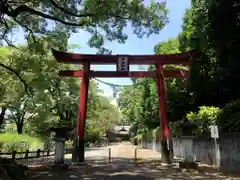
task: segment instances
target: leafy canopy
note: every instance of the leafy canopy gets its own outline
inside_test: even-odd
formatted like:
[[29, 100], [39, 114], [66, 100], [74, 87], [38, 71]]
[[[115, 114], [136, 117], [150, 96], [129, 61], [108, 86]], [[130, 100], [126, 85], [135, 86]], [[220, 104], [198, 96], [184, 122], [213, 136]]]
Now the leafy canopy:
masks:
[[166, 16], [167, 14], [167, 10], [163, 2], [160, 3], [152, 1], [151, 3], [147, 4], [140, 0], [71, 0], [55, 0], [41, 1], [31, 0], [17, 1], [3, 0], [0, 4], [0, 40], [11, 44], [10, 35], [16, 33], [20, 28], [24, 30], [24, 35], [28, 41], [34, 40], [36, 36], [47, 35], [54, 37], [66, 36], [69, 38], [71, 33], [75, 33], [81, 30], [89, 32], [92, 36], [89, 40], [89, 46], [99, 48], [104, 51], [103, 45], [105, 40], [116, 41], [120, 43], [124, 43], [129, 35], [123, 31], [127, 26], [131, 26], [134, 34], [136, 34], [139, 38], [153, 34], [158, 34], [160, 31], [168, 21]]

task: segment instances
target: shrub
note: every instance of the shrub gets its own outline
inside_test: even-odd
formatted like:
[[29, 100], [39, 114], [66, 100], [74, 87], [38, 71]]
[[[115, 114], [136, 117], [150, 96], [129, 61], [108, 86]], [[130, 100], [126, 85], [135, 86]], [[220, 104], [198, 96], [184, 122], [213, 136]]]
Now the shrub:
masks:
[[139, 132], [138, 130], [137, 135], [132, 139], [135, 140], [133, 139], [147, 141], [151, 141], [153, 137], [153, 130], [145, 129], [139, 129]]
[[152, 131], [152, 135], [153, 139], [154, 139], [158, 140], [160, 137], [160, 127], [159, 126]]
[[182, 121], [178, 121], [174, 122], [169, 122], [169, 127], [171, 132], [171, 136], [175, 137], [180, 136], [182, 135], [181, 122]]
[[95, 131], [94, 133], [94, 131], [92, 132], [86, 133], [86, 137], [85, 140], [86, 142], [90, 142], [94, 143], [99, 142], [101, 137], [100, 138], [100, 133]]
[[21, 164], [17, 164], [14, 160], [5, 158], [0, 158], [0, 165], [1, 163], [0, 170], [0, 179], [10, 180], [15, 179], [26, 179], [25, 175], [27, 171], [27, 167], [26, 166]]
[[143, 140], [150, 141], [151, 141], [153, 137], [152, 138], [153, 133], [152, 130], [145, 129], [143, 132], [142, 136]]
[[187, 119], [197, 125], [197, 129], [194, 130], [193, 134], [198, 135], [207, 133], [207, 135], [210, 131], [209, 130], [209, 126], [213, 124], [216, 124], [217, 119], [219, 112], [220, 114], [220, 110], [218, 107], [208, 106], [203, 106], [199, 107], [199, 112], [191, 112], [186, 115]]
[[73, 148], [73, 141], [69, 140], [67, 141], [65, 141], [65, 149], [69, 149]]
[[143, 134], [137, 134], [136, 136], [132, 138], [132, 140], [136, 140], [139, 141], [143, 140]]
[[236, 101], [226, 104], [219, 114], [217, 120], [217, 124], [221, 127], [221, 131], [226, 132], [239, 132], [240, 130], [240, 99], [237, 99]]
[[10, 133], [0, 133], [0, 137], [1, 149], [2, 152], [12, 152], [13, 150], [20, 151], [24, 151], [28, 149], [31, 151], [32, 150], [36, 150], [40, 148], [42, 148], [41, 145], [41, 141], [37, 138], [32, 137], [24, 134]]

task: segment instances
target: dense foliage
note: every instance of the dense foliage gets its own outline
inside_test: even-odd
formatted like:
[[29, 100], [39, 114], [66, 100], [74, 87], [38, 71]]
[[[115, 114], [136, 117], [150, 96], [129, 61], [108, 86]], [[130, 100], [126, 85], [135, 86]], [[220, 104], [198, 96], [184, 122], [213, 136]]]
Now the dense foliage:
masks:
[[239, 119], [240, 113], [240, 101], [238, 98], [237, 100], [226, 104], [222, 109], [218, 115], [217, 122], [220, 127], [222, 132], [237, 132], [239, 131], [240, 123]]
[[[0, 41], [4, 41], [12, 45], [11, 38], [9, 37], [12, 33], [16, 33], [19, 29], [23, 30], [27, 41], [31, 44], [35, 41], [37, 36], [48, 35], [47, 40], [51, 42], [53, 37], [54, 38], [61, 36], [69, 37], [72, 33], [81, 32], [81, 30], [89, 32], [92, 36], [89, 40], [89, 46], [98, 48], [102, 52], [107, 52], [103, 45], [105, 40], [116, 41], [123, 44], [129, 36], [123, 31], [126, 26], [131, 26], [134, 34], [135, 34], [139, 37], [148, 36], [152, 34], [158, 34], [160, 31], [168, 21], [166, 17], [167, 11], [165, 7], [165, 3], [152, 2], [146, 5], [147, 4], [140, 0], [123, 1], [113, 0], [61, 0], [39, 1], [30, 0], [24, 1], [15, 1], [3, 0], [0, 4], [0, 37], [1, 37]], [[58, 41], [57, 47], [60, 48], [66, 49], [67, 41]], [[59, 43], [66, 46], [58, 47]]]
[[[91, 35], [88, 46], [98, 48], [100, 53], [109, 53], [110, 51], [104, 48], [104, 41], [116, 41], [124, 44], [128, 36], [124, 30], [126, 26], [131, 26], [134, 33], [140, 38], [154, 34], [158, 34], [168, 21], [165, 3], [157, 3], [153, 2], [147, 5], [140, 0], [124, 1], [111, 0], [59, 1], [24, 1], [18, 2], [5, 0], [0, 2], [0, 42], [9, 45], [0, 47], [0, 123], [2, 132], [16, 132], [20, 134], [24, 133], [44, 139], [48, 137], [49, 128], [60, 122], [74, 128], [76, 123], [79, 94], [79, 82], [73, 78], [61, 78], [56, 75], [60, 69], [67, 69], [82, 68], [58, 64], [51, 56], [49, 49], [53, 47], [58, 49], [71, 51], [71, 48], [77, 46], [68, 44], [69, 37], [77, 32], [88, 31]], [[191, 7], [186, 10], [183, 20], [181, 33], [176, 38], [172, 38], [165, 42], [161, 42], [154, 47], [155, 54], [177, 53], [192, 49], [196, 49], [206, 54], [208, 58], [204, 58], [199, 63], [194, 61], [187, 67], [171, 65], [164, 66], [165, 69], [182, 69], [189, 70], [189, 78], [185, 80], [181, 78], [167, 78], [166, 83], [166, 88], [169, 124], [173, 135], [195, 134], [200, 135], [208, 132], [208, 126], [212, 124], [218, 124], [222, 132], [231, 132], [240, 130], [238, 118], [239, 110], [239, 88], [240, 68], [238, 64], [240, 36], [239, 2], [232, 0], [227, 1], [221, 0], [192, 0]], [[159, 106], [156, 95], [156, 88], [154, 79], [144, 79], [133, 80], [133, 85], [121, 89], [118, 100], [122, 122], [132, 125], [132, 133], [136, 138], [159, 134]], [[98, 139], [104, 135], [105, 131], [119, 122], [119, 113], [117, 108], [111, 104], [108, 99], [100, 95], [100, 90], [95, 82], [91, 81], [90, 86], [87, 118], [86, 139], [90, 141]], [[22, 35], [27, 43], [23, 45], [14, 44], [11, 40], [19, 31], [23, 31]], [[154, 70], [154, 66], [150, 66], [148, 70]]]
[[[1, 107], [6, 107], [7, 110], [2, 120], [2, 132], [16, 132], [20, 134], [24, 133], [33, 136], [38, 137], [43, 140], [47, 140], [48, 139], [51, 127], [55, 127], [59, 122], [63, 125], [72, 127], [74, 130], [77, 117], [77, 108], [79, 100], [79, 81], [75, 78], [64, 78], [58, 76], [58, 71], [63, 68], [77, 68], [70, 65], [58, 64], [55, 59], [48, 55], [44, 55], [40, 54], [36, 55], [29, 51], [22, 52], [20, 51], [4, 47], [0, 49], [5, 52], [4, 61], [4, 65], [11, 67], [14, 71], [18, 72], [18, 77], [10, 71], [5, 71], [5, 68], [2, 69], [3, 74], [1, 77], [1, 87], [7, 91], [2, 91]], [[92, 80], [90, 83], [88, 107], [87, 122], [87, 128], [86, 133], [87, 137], [95, 135], [95, 139], [99, 139], [107, 129], [111, 128], [119, 121], [118, 116], [118, 111], [116, 107], [110, 103], [106, 97], [99, 95], [100, 91], [97, 84]], [[14, 143], [14, 137], [8, 144]], [[20, 82], [20, 77], [24, 81]], [[101, 124], [106, 124], [103, 126], [99, 125]], [[7, 142], [0, 141], [6, 144]]]
[[[79, 46], [73, 45], [68, 43], [69, 38], [75, 33], [87, 32], [91, 35], [87, 46], [99, 49], [99, 53], [110, 53], [110, 50], [104, 48], [104, 41], [116, 41], [123, 44], [127, 39], [129, 35], [125, 33], [125, 28], [130, 26], [133, 32], [138, 38], [147, 37], [153, 34], [158, 34], [168, 21], [165, 3], [152, 2], [147, 4], [140, 0], [125, 1], [109, 0], [77, 0], [67, 1], [63, 0], [37, 1], [32, 0], [22, 1], [14, 1], [4, 0], [0, 2], [0, 42], [2, 46], [0, 50], [0, 120], [1, 132], [12, 132], [20, 134], [25, 134], [38, 137], [46, 141], [49, 136], [49, 128], [54, 126], [60, 122], [64, 125], [73, 128], [73, 132], [69, 137], [74, 134], [77, 115], [77, 108], [79, 100], [79, 83], [77, 79], [71, 78], [61, 78], [57, 76], [59, 69], [67, 69], [82, 68], [68, 65], [57, 64], [53, 58], [50, 49], [53, 48], [70, 51]], [[117, 107], [111, 104], [107, 98], [100, 95], [100, 91], [97, 84], [92, 80], [90, 83], [86, 130], [86, 139], [90, 141], [98, 139], [103, 136], [106, 130], [112, 128], [119, 120], [119, 113]], [[19, 45], [13, 41], [16, 37], [21, 40], [24, 39], [24, 44]]]
[[189, 112], [186, 116], [188, 120], [196, 125], [196, 129], [193, 129], [193, 133], [194, 135], [209, 134], [209, 129], [210, 125], [216, 124], [217, 122], [217, 118], [220, 111], [220, 109], [216, 107], [211, 107], [201, 106], [200, 108], [199, 106], [199, 111], [195, 112]]
[[[196, 49], [207, 55], [199, 62], [193, 61], [189, 67], [189, 76], [187, 81], [177, 78], [170, 78], [166, 79], [167, 95], [168, 117], [173, 135], [199, 135], [209, 133], [209, 125], [214, 124], [218, 124], [220, 128], [221, 132], [235, 132], [240, 130], [239, 121], [237, 121], [239, 105], [239, 97], [238, 80], [240, 77], [240, 70], [238, 60], [240, 55], [238, 50], [240, 41], [239, 30], [240, 26], [239, 11], [239, 3], [236, 1], [192, 0], [190, 8], [186, 10], [183, 20], [182, 31], [178, 37], [169, 39], [168, 41], [157, 44], [154, 49], [156, 54], [173, 53], [182, 52], [192, 49]], [[156, 99], [156, 91], [154, 80], [143, 79], [134, 81], [132, 89], [123, 89], [120, 94], [120, 108], [124, 115], [124, 118], [134, 125], [133, 131], [138, 135], [144, 134], [156, 127], [159, 120], [159, 116], [158, 103]], [[146, 93], [143, 102], [140, 95], [149, 90], [147, 97]], [[166, 69], [175, 68], [184, 68], [177, 66], [168, 66], [163, 67]], [[142, 87], [134, 88], [138, 85], [142, 81]], [[149, 71], [155, 68], [150, 66]], [[142, 112], [143, 108], [145, 111], [144, 115]]]

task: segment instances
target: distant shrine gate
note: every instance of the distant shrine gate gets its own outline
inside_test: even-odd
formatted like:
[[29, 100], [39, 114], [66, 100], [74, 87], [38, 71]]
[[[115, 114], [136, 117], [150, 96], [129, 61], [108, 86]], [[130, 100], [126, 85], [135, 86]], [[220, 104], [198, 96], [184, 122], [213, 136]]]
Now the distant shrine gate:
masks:
[[[181, 70], [164, 70], [163, 65], [171, 64], [182, 65], [187, 65], [192, 57], [196, 56], [196, 51], [194, 50], [178, 54], [149, 55], [102, 55], [82, 54], [78, 54], [68, 53], [52, 50], [53, 54], [57, 61], [61, 63], [72, 64], [80, 64], [83, 66], [82, 70], [64, 70], [59, 72], [59, 75], [62, 76], [81, 77], [80, 100], [78, 110], [78, 115], [76, 131], [77, 139], [75, 146], [75, 151], [73, 154], [73, 159], [78, 162], [84, 162], [84, 134], [87, 105], [88, 94], [89, 80], [91, 77], [110, 78], [130, 78], [128, 77], [135, 78], [148, 77], [156, 79], [156, 84], [159, 104], [160, 106], [160, 120], [161, 136], [162, 156], [162, 160], [166, 162], [171, 163], [171, 157], [170, 148], [168, 148], [168, 140], [170, 133], [167, 117], [167, 111], [165, 89], [165, 83], [164, 78], [173, 77], [181, 77], [185, 78], [187, 75], [187, 71]], [[96, 71], [90, 70], [90, 65], [116, 65], [117, 69], [116, 71]], [[129, 69], [130, 65], [155, 65], [156, 69], [155, 71], [130, 71]]]

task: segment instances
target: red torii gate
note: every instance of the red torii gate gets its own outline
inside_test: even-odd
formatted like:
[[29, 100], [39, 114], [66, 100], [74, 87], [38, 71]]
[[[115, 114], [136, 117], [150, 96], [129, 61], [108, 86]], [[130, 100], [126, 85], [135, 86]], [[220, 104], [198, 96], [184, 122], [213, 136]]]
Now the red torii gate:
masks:
[[[100, 77], [104, 78], [109, 77], [120, 77], [124, 78], [133, 77], [147, 77], [156, 78], [156, 83], [159, 103], [160, 105], [160, 120], [161, 134], [162, 156], [163, 161], [171, 163], [171, 158], [170, 151], [167, 144], [167, 140], [170, 134], [169, 129], [167, 118], [167, 111], [165, 95], [165, 83], [164, 78], [171, 77], [187, 77], [187, 71], [181, 70], [174, 70], [168, 71], [163, 69], [163, 65], [168, 64], [174, 64], [185, 65], [189, 63], [191, 57], [196, 56], [196, 51], [192, 50], [187, 52], [176, 54], [152, 55], [103, 55], [81, 54], [76, 54], [63, 52], [52, 50], [53, 55], [59, 63], [74, 64], [79, 64], [83, 65], [82, 70], [70, 70], [60, 71], [59, 74], [61, 76], [66, 76], [81, 77], [80, 100], [78, 110], [78, 114], [77, 125], [76, 129], [77, 141], [75, 145], [75, 151], [73, 154], [73, 158], [75, 161], [82, 162], [84, 161], [84, 133], [88, 94], [89, 78], [94, 77]], [[117, 66], [117, 71], [93, 71], [89, 69], [91, 64], [97, 65], [112, 64]], [[129, 65], [155, 65], [156, 69], [155, 71], [129, 71]]]

